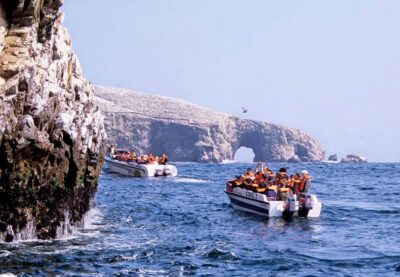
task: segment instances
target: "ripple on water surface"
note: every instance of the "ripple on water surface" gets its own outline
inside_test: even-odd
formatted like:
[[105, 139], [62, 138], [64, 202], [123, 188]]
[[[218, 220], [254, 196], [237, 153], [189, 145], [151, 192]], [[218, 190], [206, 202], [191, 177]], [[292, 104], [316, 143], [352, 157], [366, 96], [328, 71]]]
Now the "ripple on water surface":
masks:
[[178, 165], [179, 177], [139, 179], [122, 177], [105, 171], [101, 175], [97, 197], [97, 208], [91, 215], [93, 220], [86, 230], [81, 230], [72, 238], [67, 240], [18, 242], [0, 245], [0, 273], [35, 275], [62, 275], [91, 276], [95, 275], [142, 276], [219, 275], [330, 276], [375, 276], [379, 274], [386, 276], [397, 275], [400, 270], [400, 240], [397, 232], [400, 221], [398, 204], [400, 172], [400, 164], [368, 164], [356, 165], [334, 164], [286, 164], [278, 163], [270, 165], [275, 171], [285, 165], [290, 173], [305, 168], [314, 176], [312, 189], [324, 203], [321, 219], [308, 220], [296, 218], [289, 222], [279, 219], [267, 219], [233, 210], [223, 192], [226, 180], [242, 172], [248, 164], [219, 164], [207, 165], [191, 163]]

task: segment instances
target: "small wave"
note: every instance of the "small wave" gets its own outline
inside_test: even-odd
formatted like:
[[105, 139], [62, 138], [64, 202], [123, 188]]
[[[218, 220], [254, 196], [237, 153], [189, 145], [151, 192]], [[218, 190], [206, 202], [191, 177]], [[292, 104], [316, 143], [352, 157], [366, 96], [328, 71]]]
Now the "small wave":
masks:
[[8, 256], [13, 254], [9, 251], [5, 250], [0, 250], [0, 257], [7, 257]]
[[233, 252], [226, 252], [221, 250], [217, 248], [215, 248], [208, 252], [206, 256], [209, 258], [220, 260], [229, 261], [233, 261], [241, 259]]
[[180, 177], [176, 177], [178, 178], [174, 178], [173, 181], [180, 183], [205, 183], [209, 181], [202, 179], [190, 178]]
[[138, 256], [138, 254], [135, 254], [131, 256], [118, 255], [105, 258], [105, 261], [108, 263], [117, 263], [125, 261], [132, 261], [137, 260]]
[[131, 256], [122, 256], [122, 259], [125, 261], [132, 261], [137, 260], [138, 256], [138, 254], [135, 254]]
[[0, 274], [0, 277], [15, 277], [18, 276], [11, 273], [6, 273], [4, 274]]
[[158, 270], [154, 270], [142, 268], [141, 267], [138, 271], [138, 276], [158, 276], [167, 274], [167, 271], [162, 269]]

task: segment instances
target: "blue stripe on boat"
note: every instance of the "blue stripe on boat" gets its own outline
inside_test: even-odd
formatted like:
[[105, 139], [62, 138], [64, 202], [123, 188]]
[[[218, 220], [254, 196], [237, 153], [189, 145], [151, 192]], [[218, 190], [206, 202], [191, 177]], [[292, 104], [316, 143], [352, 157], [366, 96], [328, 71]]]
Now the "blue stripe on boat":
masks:
[[268, 215], [268, 209], [264, 209], [260, 207], [249, 204], [236, 199], [230, 198], [231, 203], [232, 203], [239, 206], [247, 209], [256, 211]]
[[134, 166], [135, 165], [129, 164], [122, 164], [118, 162], [113, 162], [115, 161], [109, 160], [107, 158], [106, 162], [110, 162], [109, 163], [114, 165], [115, 166], [119, 166], [119, 168], [128, 169], [126, 168], [142, 171], [144, 174], [145, 172], [145, 170]]
[[231, 192], [225, 191], [226, 194], [231, 195], [242, 198], [249, 200], [254, 201], [265, 204], [267, 203], [265, 201], [257, 200], [259, 199], [254, 199], [242, 196], [243, 195], [236, 194]]

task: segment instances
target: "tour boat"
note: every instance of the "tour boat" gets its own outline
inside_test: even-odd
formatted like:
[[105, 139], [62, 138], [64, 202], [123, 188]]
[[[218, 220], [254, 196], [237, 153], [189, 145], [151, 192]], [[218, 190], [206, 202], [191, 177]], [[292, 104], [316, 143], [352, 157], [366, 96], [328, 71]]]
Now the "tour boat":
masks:
[[170, 176], [177, 176], [177, 169], [174, 165], [168, 164], [163, 165], [154, 163], [152, 164], [140, 164], [136, 162], [128, 162], [122, 161], [106, 156], [105, 161], [108, 166], [110, 171], [113, 172], [118, 173], [122, 175], [136, 177], [147, 177]]
[[310, 218], [319, 218], [321, 212], [322, 204], [315, 195], [304, 193], [306, 194], [294, 195], [290, 197], [285, 201], [282, 201], [269, 198], [266, 194], [255, 192], [239, 187], [233, 186], [234, 181], [228, 181], [226, 184], [226, 188], [225, 192], [230, 200], [231, 206], [235, 209], [260, 215], [270, 217], [287, 217], [298, 216]]

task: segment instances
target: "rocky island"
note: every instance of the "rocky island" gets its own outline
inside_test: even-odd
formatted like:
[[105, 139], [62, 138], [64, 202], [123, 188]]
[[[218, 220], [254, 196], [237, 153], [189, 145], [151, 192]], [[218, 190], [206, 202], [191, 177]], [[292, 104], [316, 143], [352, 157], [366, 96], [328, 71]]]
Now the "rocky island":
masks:
[[61, 24], [63, 15], [59, 10], [63, 0], [1, 0], [0, 11], [0, 241], [8, 241], [33, 238], [48, 239], [62, 236], [72, 227], [80, 224], [85, 213], [90, 209], [91, 201], [96, 191], [99, 172], [103, 163], [105, 146], [104, 142], [105, 134], [101, 112], [93, 103], [93, 89], [82, 76], [80, 66], [72, 49], [70, 37]]
[[364, 163], [368, 162], [367, 158], [356, 154], [348, 154], [347, 156], [341, 159], [341, 162], [344, 163]]
[[172, 98], [136, 92], [124, 89], [105, 87], [95, 87], [95, 101], [102, 111], [105, 117], [105, 125], [110, 143], [116, 143], [118, 147], [133, 149], [141, 153], [168, 153], [170, 160], [177, 161], [208, 162], [220, 162], [227, 159], [232, 160], [237, 150], [243, 146], [253, 149], [255, 156], [255, 160], [266, 161], [319, 161], [324, 158], [325, 152], [319, 143], [308, 135], [298, 130], [285, 127], [280, 125], [239, 118], [225, 113], [216, 112], [189, 102]]
[[332, 154], [334, 155], [330, 155], [328, 158], [328, 162], [329, 161], [335, 162], [338, 161], [338, 157], [337, 154]]

